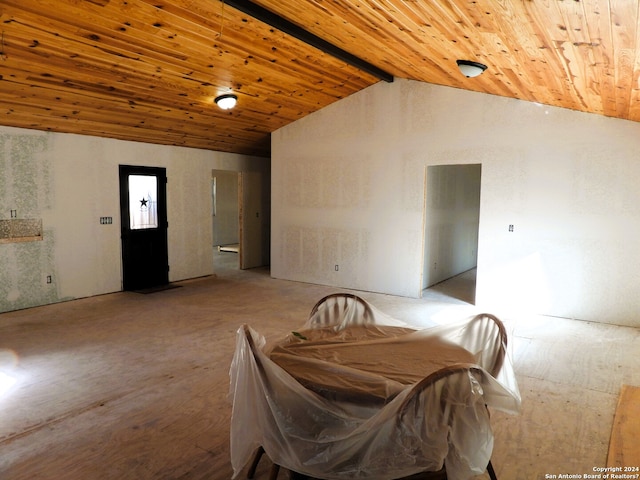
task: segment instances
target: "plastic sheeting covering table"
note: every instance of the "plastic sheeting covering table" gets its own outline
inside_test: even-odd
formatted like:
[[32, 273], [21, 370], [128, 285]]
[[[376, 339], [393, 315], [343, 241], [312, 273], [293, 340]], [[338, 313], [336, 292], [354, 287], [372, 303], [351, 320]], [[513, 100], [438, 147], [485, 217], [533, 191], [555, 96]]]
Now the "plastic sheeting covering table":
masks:
[[[301, 331], [288, 342], [276, 346], [269, 354], [270, 359], [285, 370], [306, 387], [327, 398], [335, 400], [345, 400], [364, 404], [371, 403], [386, 403], [410, 385], [417, 383], [427, 376], [445, 367], [460, 363], [475, 363], [473, 355], [464, 348], [433, 335], [398, 327], [381, 327], [354, 326], [345, 328], [335, 336], [331, 327]], [[336, 373], [336, 366], [340, 366], [340, 371]], [[358, 341], [349, 341], [355, 337]]]
[[366, 304], [369, 314], [363, 323], [360, 310], [336, 310], [335, 318], [320, 324], [312, 316], [302, 328], [270, 344], [256, 331], [245, 325], [238, 330], [236, 349], [230, 371], [233, 408], [231, 424], [231, 459], [235, 479], [260, 445], [275, 464], [315, 478], [328, 479], [368, 478], [377, 480], [396, 479], [426, 471], [439, 471], [444, 465], [450, 480], [466, 480], [485, 471], [493, 449], [493, 439], [487, 406], [514, 414], [519, 412], [520, 397], [513, 369], [506, 351], [506, 335], [500, 321], [489, 315], [479, 315], [456, 324], [416, 330]]

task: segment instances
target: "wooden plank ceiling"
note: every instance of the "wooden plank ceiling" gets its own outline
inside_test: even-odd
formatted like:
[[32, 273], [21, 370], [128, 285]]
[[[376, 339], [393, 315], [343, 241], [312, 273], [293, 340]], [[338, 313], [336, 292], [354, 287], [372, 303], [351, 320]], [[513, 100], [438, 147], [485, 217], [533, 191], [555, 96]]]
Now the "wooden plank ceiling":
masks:
[[[350, 65], [217, 0], [0, 0], [0, 124], [11, 126], [250, 154], [269, 157], [270, 132], [381, 80], [375, 76]], [[396, 77], [461, 88], [640, 122], [638, 0], [253, 0], [258, 5]], [[456, 59], [476, 60], [489, 66], [485, 73], [473, 79], [464, 78], [457, 69]], [[238, 106], [223, 112], [212, 103], [214, 96], [230, 91], [238, 95]]]

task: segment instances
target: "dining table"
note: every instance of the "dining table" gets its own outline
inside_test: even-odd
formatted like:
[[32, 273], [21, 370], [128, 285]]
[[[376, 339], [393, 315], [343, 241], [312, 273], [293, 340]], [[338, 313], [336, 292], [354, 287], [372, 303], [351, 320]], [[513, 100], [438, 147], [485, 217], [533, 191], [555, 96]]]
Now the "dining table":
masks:
[[[520, 395], [507, 351], [503, 324], [493, 316], [483, 315], [429, 328], [415, 327], [382, 315], [369, 315], [365, 323], [357, 316], [331, 324], [317, 325], [309, 321], [294, 330], [266, 338], [247, 324], [238, 329], [236, 349], [230, 371], [230, 397], [233, 403], [231, 426], [231, 458], [235, 479], [257, 451], [265, 452], [274, 464], [311, 477], [331, 480], [362, 479], [391, 480], [445, 468], [449, 480], [465, 480], [484, 473], [490, 460], [494, 440], [488, 407], [516, 415], [520, 409]], [[377, 312], [367, 304], [367, 311]]]

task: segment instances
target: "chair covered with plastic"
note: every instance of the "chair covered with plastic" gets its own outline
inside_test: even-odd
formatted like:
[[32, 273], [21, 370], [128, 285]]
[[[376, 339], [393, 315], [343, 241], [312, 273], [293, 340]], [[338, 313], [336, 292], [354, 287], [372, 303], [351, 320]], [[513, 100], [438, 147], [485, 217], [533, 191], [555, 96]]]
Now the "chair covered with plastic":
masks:
[[[363, 478], [380, 480], [404, 478], [429, 472], [446, 472], [446, 479], [465, 480], [486, 470], [495, 478], [490, 462], [493, 440], [487, 406], [517, 414], [520, 403], [519, 392], [506, 350], [506, 335], [503, 324], [492, 315], [479, 315], [458, 324], [417, 330], [382, 313], [358, 297], [342, 294], [326, 298], [313, 308], [309, 320], [300, 330], [268, 345], [266, 339], [246, 325], [238, 330], [236, 350], [230, 371], [233, 408], [231, 427], [231, 457], [235, 478], [253, 457], [252, 474], [258, 459], [253, 452], [265, 452], [273, 462], [272, 479], [277, 476], [279, 466], [309, 477], [332, 480]], [[396, 338], [375, 338], [376, 345], [383, 346], [390, 342], [401, 351], [405, 345], [433, 336], [461, 346], [470, 353], [472, 361], [441, 368], [408, 385], [391, 385], [380, 402], [369, 404], [328, 397], [310, 389], [272, 359], [270, 355], [279, 347], [305, 343], [316, 335], [331, 335], [331, 342], [371, 342], [352, 335], [354, 325], [366, 327], [367, 332], [385, 334], [385, 327], [399, 327], [407, 331]], [[356, 372], [337, 366], [335, 374], [348, 383]]]
[[393, 326], [409, 326], [405, 323], [397, 320], [381, 311], [362, 298], [353, 293], [341, 293], [330, 294], [320, 299], [312, 308], [303, 329], [315, 329], [330, 328], [336, 331], [359, 325], [364, 326], [378, 325]]

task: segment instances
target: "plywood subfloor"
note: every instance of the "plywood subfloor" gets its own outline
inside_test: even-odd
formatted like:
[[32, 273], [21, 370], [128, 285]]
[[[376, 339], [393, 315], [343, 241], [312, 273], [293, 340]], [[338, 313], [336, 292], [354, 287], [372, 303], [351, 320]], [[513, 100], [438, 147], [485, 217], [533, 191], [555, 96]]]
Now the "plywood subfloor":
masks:
[[[220, 269], [216, 276], [178, 283], [183, 287], [147, 295], [123, 292], [19, 311], [0, 314], [0, 371], [16, 378], [16, 384], [0, 397], [0, 479], [5, 480], [144, 480], [151, 479], [215, 480], [232, 478], [229, 450], [229, 422], [231, 411], [228, 374], [238, 328], [245, 322], [269, 337], [299, 328], [318, 298], [341, 289], [272, 279], [266, 269]], [[522, 413], [518, 417], [492, 411], [495, 444], [492, 462], [500, 480], [543, 479], [546, 474], [580, 474], [606, 463], [607, 451], [621, 384], [640, 384], [640, 330], [555, 318], [502, 317], [506, 322], [523, 401]], [[382, 310], [404, 321], [426, 325], [459, 319], [476, 312], [474, 307], [457, 299], [465, 295], [449, 295], [442, 284], [438, 291], [425, 291], [422, 300], [363, 292], [356, 292]], [[266, 480], [270, 461], [262, 461], [256, 478]]]

